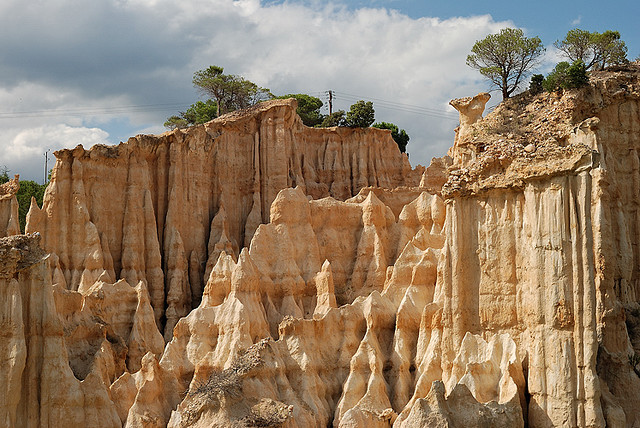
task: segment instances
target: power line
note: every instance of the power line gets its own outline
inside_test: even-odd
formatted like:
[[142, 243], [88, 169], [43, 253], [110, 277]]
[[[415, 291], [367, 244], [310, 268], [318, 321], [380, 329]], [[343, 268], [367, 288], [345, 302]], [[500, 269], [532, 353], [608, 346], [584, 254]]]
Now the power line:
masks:
[[50, 109], [10, 112], [0, 112], [0, 119], [13, 119], [18, 118], [41, 117], [76, 116], [99, 115], [108, 115], [139, 112], [140, 113], [155, 111], [173, 111], [186, 108], [190, 103], [157, 103], [159, 104], [136, 105], [109, 107], [86, 107], [59, 109]]
[[[155, 103], [157, 104], [136, 105], [105, 107], [84, 107], [60, 109], [50, 109], [34, 110], [11, 112], [0, 112], [0, 119], [10, 119], [38, 117], [82, 116], [103, 115], [115, 115], [129, 113], [142, 113], [156, 111], [177, 111], [181, 109], [186, 109], [191, 103]], [[340, 100], [348, 102], [362, 100], [369, 100], [374, 101], [376, 106], [385, 109], [433, 117], [455, 121], [459, 121], [458, 114], [447, 112], [443, 110], [369, 97], [368, 97], [330, 90], [321, 92], [319, 91], [310, 92], [314, 94], [326, 96], [329, 103], [329, 111], [333, 110], [333, 100]]]
[[366, 99], [364, 100], [373, 100], [375, 105], [386, 109], [428, 116], [455, 121], [459, 120], [458, 114], [450, 113], [445, 111], [432, 108], [384, 100], [378, 98], [355, 95], [342, 92], [333, 91], [333, 98], [349, 102]]
[[435, 109], [427, 107], [408, 104], [400, 103], [392, 101], [388, 101], [376, 98], [370, 97], [364, 97], [356, 95], [344, 93], [338, 93], [352, 98], [365, 99], [375, 101], [386, 104], [395, 105], [402, 107], [413, 108], [413, 109], [429, 111], [435, 113], [439, 113], [447, 115], [452, 115], [458, 118], [457, 114], [444, 111], [439, 109]]
[[450, 112], [440, 109], [433, 108], [385, 100], [377, 98], [358, 95], [332, 90], [324, 91], [310, 91], [304, 92], [308, 95], [323, 99], [328, 103], [329, 112], [331, 113], [333, 109], [333, 101], [340, 100], [350, 102], [361, 100], [373, 100], [375, 105], [384, 109], [394, 110], [402, 112], [430, 116], [454, 121], [458, 121], [459, 117], [458, 113]]

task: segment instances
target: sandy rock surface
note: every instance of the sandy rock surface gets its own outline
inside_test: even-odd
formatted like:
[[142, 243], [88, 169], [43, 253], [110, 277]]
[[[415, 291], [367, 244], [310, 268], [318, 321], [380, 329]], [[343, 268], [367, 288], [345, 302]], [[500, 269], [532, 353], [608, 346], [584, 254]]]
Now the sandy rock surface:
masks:
[[452, 101], [462, 117], [450, 155], [413, 170], [386, 131], [353, 129], [308, 129], [295, 114], [295, 100], [276, 101], [221, 117], [205, 125], [155, 136], [138, 136], [118, 146], [61, 150], [42, 208], [31, 206], [25, 237], [9, 227], [15, 183], [0, 189], [0, 235], [16, 235], [0, 239], [0, 362], [0, 426], [209, 427], [409, 427], [424, 426], [595, 427], [640, 425], [640, 249], [640, 161], [640, 66], [592, 73], [590, 86], [560, 94], [517, 95], [481, 118], [487, 94]]

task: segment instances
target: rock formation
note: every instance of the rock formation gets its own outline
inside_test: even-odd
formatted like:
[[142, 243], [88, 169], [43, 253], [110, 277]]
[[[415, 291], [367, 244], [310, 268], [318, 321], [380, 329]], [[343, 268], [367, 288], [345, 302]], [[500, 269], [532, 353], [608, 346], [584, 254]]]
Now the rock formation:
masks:
[[19, 177], [17, 174], [15, 178], [10, 180], [6, 183], [0, 185], [0, 237], [4, 237], [19, 234], [20, 230], [18, 215], [18, 204], [16, 194], [19, 189]]
[[429, 167], [412, 170], [387, 133], [373, 130], [307, 129], [294, 113], [295, 101], [277, 101], [222, 117], [203, 126], [156, 136], [139, 136], [120, 146], [60, 151], [42, 210], [33, 205], [28, 217], [28, 235], [0, 239], [0, 323], [6, 339], [1, 342], [0, 423], [7, 426], [203, 427], [216, 426], [350, 427], [481, 426], [634, 426], [640, 423], [640, 268], [638, 207], [640, 198], [640, 66], [632, 64], [625, 68], [592, 73], [590, 85], [560, 94], [522, 94], [505, 101], [482, 119], [486, 95], [452, 102], [462, 116], [450, 157], [435, 159]]
[[247, 111], [228, 114], [204, 125], [154, 136], [138, 136], [115, 147], [96, 146], [88, 151], [81, 147], [56, 152], [57, 161], [42, 209], [32, 205], [27, 222], [27, 232], [40, 231], [46, 251], [57, 254], [66, 289], [76, 290], [89, 287], [103, 275], [111, 279], [126, 279], [130, 285], [144, 279], [148, 288], [158, 324], [163, 327], [165, 317], [170, 337], [172, 325], [200, 302], [206, 272], [216, 260], [211, 247], [232, 251], [235, 258], [242, 246], [248, 246], [257, 227], [269, 221], [269, 208], [280, 189], [299, 186], [312, 198], [331, 196], [345, 200], [367, 186], [391, 187], [418, 183], [421, 170], [412, 171], [406, 157], [400, 153], [388, 133], [379, 130], [342, 128], [320, 129], [306, 128], [295, 113], [295, 100], [277, 100], [261, 104]]
[[467, 163], [470, 159], [466, 154], [465, 145], [472, 139], [468, 137], [473, 134], [472, 125], [481, 119], [487, 102], [491, 98], [490, 94], [485, 92], [472, 97], [467, 97], [451, 100], [449, 104], [459, 112], [460, 125], [455, 131], [455, 135], [454, 144], [448, 154], [456, 160], [460, 164]]

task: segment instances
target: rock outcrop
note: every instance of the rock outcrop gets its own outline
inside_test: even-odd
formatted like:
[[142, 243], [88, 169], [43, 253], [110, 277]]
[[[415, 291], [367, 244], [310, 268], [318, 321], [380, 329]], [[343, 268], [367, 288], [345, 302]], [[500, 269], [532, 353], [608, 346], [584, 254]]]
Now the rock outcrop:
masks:
[[603, 426], [624, 413], [628, 427], [640, 422], [640, 416], [635, 405], [640, 379], [634, 371], [637, 360], [637, 340], [626, 324], [632, 323], [637, 309], [636, 240], [639, 167], [636, 154], [640, 140], [640, 86], [638, 64], [614, 71], [593, 73], [590, 86], [562, 94], [525, 95], [501, 104], [490, 117], [473, 125], [464, 142], [468, 159], [442, 189], [447, 202], [447, 221], [455, 224], [456, 233], [447, 233], [442, 272], [452, 308], [466, 308], [461, 316], [450, 318], [448, 333], [451, 355], [467, 332], [509, 331], [528, 359], [529, 423], [536, 426]]
[[56, 254], [65, 282], [64, 287], [73, 290], [86, 289], [102, 276], [135, 284], [142, 280], [146, 282], [158, 324], [163, 327], [165, 317], [170, 337], [172, 325], [200, 302], [208, 270], [215, 262], [220, 249], [224, 249], [237, 258], [239, 249], [248, 246], [257, 227], [269, 221], [269, 208], [281, 189], [298, 186], [313, 199], [330, 196], [345, 200], [367, 186], [390, 188], [419, 182], [421, 170], [412, 171], [406, 156], [402, 155], [388, 133], [380, 130], [341, 128], [320, 129], [306, 128], [295, 113], [295, 100], [277, 100], [261, 104], [247, 111], [230, 113], [204, 125], [154, 136], [138, 136], [115, 147], [96, 146], [88, 151], [81, 147], [56, 152], [57, 162], [41, 209], [32, 205], [27, 222], [27, 232], [41, 232], [45, 250]]
[[589, 86], [559, 94], [520, 95], [504, 102], [482, 119], [486, 94], [453, 103], [462, 115], [451, 156], [434, 160], [429, 168], [412, 170], [385, 132], [341, 129], [313, 130], [301, 126], [290, 101], [277, 101], [185, 131], [137, 137], [122, 145], [60, 152], [43, 208], [31, 207], [27, 230], [42, 234], [42, 252], [35, 234], [0, 239], [0, 323], [6, 339], [1, 342], [0, 424], [11, 426], [107, 426], [152, 427], [262, 426], [305, 427], [634, 426], [640, 423], [640, 270], [638, 209], [640, 198], [640, 66], [592, 73]]
[[16, 195], [19, 189], [19, 177], [17, 174], [14, 178], [3, 184], [0, 184], [0, 237], [6, 237], [11, 235], [15, 235], [20, 233], [18, 206]]
[[18, 427], [53, 426], [85, 426], [108, 427], [117, 426], [120, 422], [114, 405], [108, 393], [108, 387], [98, 373], [99, 365], [93, 365], [92, 371], [81, 381], [75, 376], [70, 366], [70, 356], [65, 345], [65, 332], [56, 307], [48, 259], [39, 246], [40, 237], [19, 235], [0, 239], [0, 288], [2, 307], [0, 311], [0, 325], [4, 334], [0, 345], [0, 359], [3, 363], [0, 376], [3, 393], [0, 397], [0, 422], [4, 426]]

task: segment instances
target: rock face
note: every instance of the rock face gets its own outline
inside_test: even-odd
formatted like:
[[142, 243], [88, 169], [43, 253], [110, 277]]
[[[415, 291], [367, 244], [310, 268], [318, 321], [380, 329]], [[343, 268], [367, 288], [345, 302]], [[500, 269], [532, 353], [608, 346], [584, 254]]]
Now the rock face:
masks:
[[86, 426], [109, 427], [117, 426], [119, 422], [115, 407], [108, 394], [108, 387], [98, 374], [99, 366], [95, 364], [92, 371], [81, 381], [75, 377], [69, 363], [69, 354], [65, 345], [64, 326], [56, 309], [48, 260], [39, 246], [40, 236], [18, 236], [0, 239], [0, 289], [2, 306], [0, 315], [3, 337], [0, 347], [0, 360], [4, 362], [0, 376], [3, 393], [0, 397], [0, 420], [3, 426], [29, 427], [44, 426]]
[[138, 136], [115, 147], [99, 146], [86, 150], [81, 147], [56, 152], [57, 161], [42, 209], [33, 206], [29, 213], [27, 232], [41, 232], [45, 250], [57, 254], [66, 289], [86, 289], [99, 278], [124, 279], [130, 284], [146, 281], [158, 324], [162, 326], [166, 317], [168, 337], [175, 322], [200, 303], [207, 267], [215, 263], [219, 249], [225, 249], [237, 258], [239, 249], [249, 244], [258, 224], [269, 222], [269, 208], [280, 189], [299, 186], [313, 198], [332, 196], [339, 199], [349, 198], [366, 186], [392, 187], [418, 183], [421, 171], [412, 172], [407, 159], [385, 132], [372, 129], [337, 128], [322, 130], [305, 127], [295, 113], [295, 100], [279, 100], [261, 104], [248, 111], [228, 114], [204, 125], [154, 136]]
[[4, 237], [19, 234], [20, 230], [18, 215], [18, 203], [15, 195], [19, 189], [19, 177], [17, 174], [15, 178], [10, 180], [6, 183], [0, 185], [0, 237]]
[[592, 74], [590, 86], [558, 94], [521, 95], [506, 101], [482, 120], [485, 95], [454, 102], [462, 115], [451, 158], [434, 159], [430, 168], [411, 170], [385, 132], [340, 129], [310, 130], [301, 126], [290, 101], [280, 101], [224, 117], [200, 127], [151, 137], [140, 136], [114, 148], [101, 147], [61, 152], [42, 210], [32, 206], [27, 229], [42, 234], [43, 253], [34, 234], [0, 239], [0, 323], [5, 338], [0, 344], [0, 424], [8, 426], [105, 426], [156, 427], [265, 426], [302, 427], [634, 426], [640, 423], [640, 272], [638, 207], [640, 203], [640, 67], [633, 64], [626, 68]]

